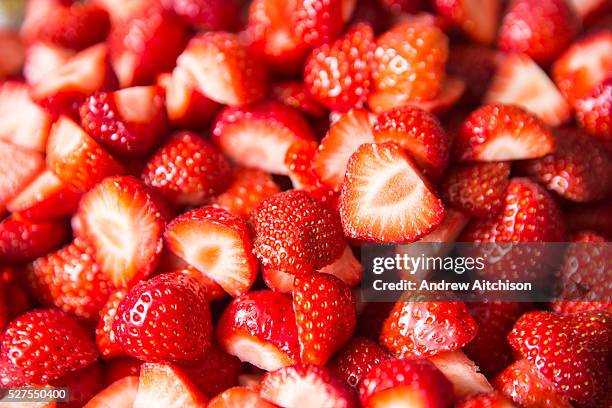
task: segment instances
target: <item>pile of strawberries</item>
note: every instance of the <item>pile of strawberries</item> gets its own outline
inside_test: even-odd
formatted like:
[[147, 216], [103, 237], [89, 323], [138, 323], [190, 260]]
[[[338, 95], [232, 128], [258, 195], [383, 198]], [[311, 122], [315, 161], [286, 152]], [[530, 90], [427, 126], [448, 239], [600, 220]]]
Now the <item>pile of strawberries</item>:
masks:
[[[612, 235], [612, 2], [604, 0], [252, 0], [29, 0], [21, 28], [0, 30], [0, 387], [45, 386], [70, 387], [70, 401], [18, 406], [144, 408], [233, 407], [342, 408], [365, 407], [488, 408], [608, 408], [612, 406], [612, 256], [606, 243]], [[561, 282], [568, 296], [549, 304], [410, 300], [394, 303], [362, 303], [357, 289], [363, 272], [358, 260], [361, 243], [455, 242], [573, 242], [558, 268], [538, 272], [545, 283]], [[515, 257], [495, 276], [523, 280], [524, 262], [540, 262], [544, 253]]]

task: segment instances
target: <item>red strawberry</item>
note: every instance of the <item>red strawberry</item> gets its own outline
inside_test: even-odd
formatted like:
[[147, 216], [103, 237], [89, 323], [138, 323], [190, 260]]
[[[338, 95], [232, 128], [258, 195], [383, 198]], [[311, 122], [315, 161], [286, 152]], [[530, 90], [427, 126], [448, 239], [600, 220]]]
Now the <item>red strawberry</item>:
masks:
[[183, 70], [196, 90], [217, 103], [231, 105], [242, 105], [260, 100], [266, 93], [266, 81], [264, 68], [253, 57], [251, 52], [235, 34], [223, 32], [209, 32], [193, 37], [177, 60], [177, 67]]
[[425, 175], [435, 180], [439, 178], [446, 168], [449, 158], [450, 142], [446, 133], [434, 115], [417, 108], [409, 107], [404, 107], [391, 110], [380, 115], [373, 129], [376, 142], [395, 142], [413, 158]]
[[227, 293], [220, 285], [203, 273], [191, 265], [186, 264], [183, 266], [178, 268], [174, 272], [180, 273], [189, 276], [198, 280], [202, 287], [205, 289], [208, 300], [211, 302], [222, 299], [226, 297]]
[[264, 398], [280, 406], [288, 408], [313, 407], [356, 408], [355, 395], [345, 382], [334, 376], [327, 368], [311, 365], [295, 365], [290, 367], [286, 367], [267, 373], [262, 380], [260, 395]]
[[108, 296], [105, 304], [99, 313], [100, 317], [96, 329], [96, 343], [102, 358], [107, 359], [124, 356], [123, 350], [117, 339], [112, 327], [116, 312], [119, 305], [128, 293], [128, 289], [120, 289], [113, 292]]
[[58, 178], [82, 191], [88, 190], [108, 176], [122, 173], [124, 168], [80, 127], [70, 119], [63, 116], [52, 126], [47, 149], [47, 166]]
[[206, 355], [202, 362], [192, 367], [180, 367], [189, 379], [203, 395], [211, 398], [225, 390], [238, 384], [238, 377], [242, 370], [242, 362], [237, 358], [213, 347]]
[[261, 270], [262, 277], [267, 287], [277, 292], [291, 294], [293, 290], [295, 275], [285, 272], [281, 270], [264, 267]]
[[587, 132], [601, 140], [608, 142], [612, 141], [612, 107], [612, 75], [608, 79], [596, 87], [586, 96], [575, 103], [576, 113], [576, 120]]
[[28, 46], [26, 50], [23, 70], [23, 74], [27, 82], [32, 86], [44, 79], [48, 75], [54, 72], [69, 61], [77, 52], [67, 49], [43, 42], [37, 42]]
[[331, 210], [302, 190], [290, 190], [271, 197], [263, 201], [252, 213], [252, 221], [256, 235], [254, 246], [254, 252], [261, 263], [263, 267], [278, 269], [294, 274], [308, 273], [319, 269], [339, 258], [346, 245], [343, 234], [339, 216], [335, 211]]
[[571, 207], [566, 211], [566, 220], [568, 224], [568, 228], [572, 231], [589, 230], [599, 231], [607, 236], [612, 236], [612, 204], [606, 202], [585, 206], [582, 205]]
[[210, 350], [212, 328], [210, 311], [205, 291], [197, 280], [181, 274], [170, 273], [160, 275], [137, 284], [132, 288], [118, 306], [113, 323], [113, 331], [119, 343], [127, 354], [146, 361], [166, 361], [193, 364]]
[[258, 393], [245, 387], [233, 387], [224, 391], [211, 400], [206, 408], [231, 408], [235, 407], [252, 408], [274, 408], [277, 406], [261, 398]]
[[312, 47], [315, 47], [334, 40], [340, 33], [346, 20], [344, 13], [347, 11], [343, 9], [343, 0], [297, 0], [296, 8], [291, 20], [296, 34], [307, 44]]
[[555, 132], [556, 152], [539, 159], [525, 161], [518, 164], [518, 170], [521, 174], [529, 176], [544, 185], [550, 190], [569, 200], [580, 202], [586, 202], [595, 201], [605, 197], [612, 187], [612, 161], [602, 147], [588, 136], [577, 130], [567, 129]]
[[110, 407], [121, 408], [132, 408], [138, 389], [139, 380], [137, 376], [127, 376], [116, 381], [95, 395], [83, 408], [106, 408]]
[[237, 23], [240, 18], [240, 2], [236, 0], [227, 1], [221, 0], [162, 0], [162, 3], [166, 9], [174, 12], [188, 23], [199, 29], [214, 31], [231, 31], [237, 28]]
[[448, 40], [442, 31], [434, 26], [416, 22], [398, 24], [378, 38], [374, 57], [373, 80], [374, 90], [398, 94], [405, 94], [408, 101], [421, 101], [434, 99], [440, 91], [445, 75], [445, 66], [448, 56]]
[[39, 309], [22, 315], [10, 323], [2, 335], [0, 357], [1, 384], [8, 387], [31, 385], [44, 385], [69, 373], [87, 366], [97, 360], [98, 354], [94, 343], [90, 338], [88, 331], [79, 325], [75, 319], [65, 313], [55, 309]]
[[129, 357], [124, 357], [120, 358], [115, 358], [105, 362], [105, 384], [109, 385], [120, 379], [127, 377], [134, 376], [138, 377], [140, 372], [140, 368], [143, 363], [142, 361]]
[[143, 14], [147, 10], [157, 4], [158, 0], [92, 0], [93, 3], [96, 4], [107, 11], [111, 18], [113, 24], [118, 24], [139, 16]]
[[455, 351], [445, 352], [429, 357], [429, 361], [433, 363], [446, 377], [453, 385], [454, 395], [458, 398], [462, 398], [479, 393], [486, 392], [492, 392], [493, 388], [483, 374], [479, 372], [479, 367], [460, 350]]
[[438, 369], [429, 361], [422, 359], [392, 359], [384, 361], [376, 366], [365, 375], [359, 388], [359, 397], [364, 408], [371, 408], [387, 406], [420, 406], [434, 408], [441, 408], [449, 406], [454, 401], [452, 385]]
[[150, 190], [139, 181], [131, 177], [113, 177], [108, 178], [84, 195], [80, 203], [77, 217], [81, 225], [76, 234], [92, 245], [96, 262], [116, 287], [129, 286], [152, 273], [156, 266], [162, 247], [162, 237], [165, 221], [164, 210]]
[[135, 408], [202, 408], [206, 407], [207, 398], [198, 391], [181, 370], [169, 364], [147, 363], [142, 366], [137, 393], [133, 406]]
[[600, 16], [605, 15], [612, 10], [612, 4], [607, 0], [570, 0], [569, 3], [580, 17], [581, 17], [582, 21], [590, 25], [590, 24]]
[[90, 96], [80, 108], [81, 123], [84, 129], [97, 141], [112, 153], [129, 156], [145, 154], [156, 145], [160, 137], [164, 135], [167, 127], [167, 122], [164, 110], [164, 98], [160, 88], [153, 86], [127, 88], [111, 93], [103, 92]]
[[538, 370], [535, 365], [525, 359], [514, 362], [507, 368], [496, 378], [494, 383], [497, 389], [509, 399], [521, 407], [528, 408], [545, 408], [549, 407], [568, 408], [573, 407], [565, 396], [554, 389], [552, 383], [543, 376]]
[[352, 287], [358, 285], [361, 280], [363, 270], [360, 262], [353, 253], [352, 248], [347, 244], [340, 257], [330, 264], [320, 269], [319, 272], [332, 275], [340, 279], [347, 285]]
[[273, 173], [286, 175], [288, 171], [284, 162], [287, 150], [295, 140], [315, 140], [314, 135], [308, 123], [298, 111], [274, 101], [267, 101], [245, 107], [226, 107], [217, 118], [213, 128], [212, 140], [220, 148], [222, 152], [235, 162], [243, 166], [257, 168]]
[[0, 31], [0, 80], [3, 80], [7, 77], [17, 74], [22, 68], [24, 61], [24, 46], [17, 30], [7, 27], [3, 27]]
[[423, 4], [423, 0], [378, 0], [378, 3], [389, 11], [395, 14], [399, 14], [403, 13], [414, 14], [422, 8]]
[[20, 282], [22, 271], [9, 267], [0, 269], [0, 278], [3, 282], [5, 299], [6, 299], [7, 316], [10, 320], [21, 315], [33, 308], [32, 302], [28, 294]]
[[84, 368], [71, 372], [56, 380], [51, 381], [49, 385], [53, 387], [64, 387], [70, 390], [67, 402], [59, 405], [60, 407], [71, 408], [81, 408], [99, 391], [103, 388], [103, 368], [100, 362], [95, 362]]
[[67, 223], [62, 220], [35, 221], [22, 218], [16, 215], [13, 215], [0, 221], [0, 259], [5, 262], [12, 263], [20, 263], [29, 261], [46, 254], [64, 243], [69, 236], [69, 229]]
[[349, 28], [345, 35], [332, 43], [323, 45], [313, 51], [306, 62], [304, 69], [304, 82], [309, 92], [322, 104], [334, 111], [343, 112], [362, 105], [367, 99], [370, 87], [370, 80], [371, 68], [374, 55], [374, 35], [372, 29], [369, 25], [362, 23]]
[[291, 298], [286, 295], [266, 290], [264, 291], [254, 291], [233, 300], [225, 310], [217, 325], [216, 332], [216, 337], [219, 344], [227, 353], [237, 356], [241, 361], [247, 362], [262, 369], [269, 371], [297, 363], [299, 359], [299, 348], [296, 321]]
[[503, 57], [498, 65], [498, 69], [484, 98], [486, 103], [496, 103], [519, 106], [533, 113], [550, 126], [558, 126], [570, 119], [571, 115], [570, 107], [547, 74], [532, 60], [524, 54], [510, 54]]
[[308, 91], [303, 82], [295, 81], [281, 81], [283, 82], [278, 82], [273, 85], [271, 91], [273, 98], [288, 106], [299, 110], [306, 115], [317, 118], [324, 117], [326, 113], [325, 109], [319, 103]]
[[497, 32], [499, 15], [502, 4], [500, 0], [494, 0], [485, 2], [481, 2], [473, 0], [436, 0], [435, 4], [439, 13], [453, 21], [453, 23], [459, 27], [474, 41], [484, 44], [490, 44], [495, 40]]
[[383, 349], [375, 342], [369, 339], [358, 337], [354, 337], [331, 362], [331, 367], [351, 386], [355, 388], [360, 384], [361, 380], [373, 367], [390, 358], [387, 352]]
[[515, 408], [515, 406], [499, 392], [493, 392], [491, 393], [481, 393], [464, 400], [459, 403], [456, 407], [459, 408]]
[[484, 106], [476, 110], [467, 118], [454, 141], [453, 158], [458, 161], [496, 161], [530, 159], [544, 156], [554, 151], [554, 141], [551, 131], [545, 123], [532, 114], [517, 106], [498, 104]]
[[231, 178], [231, 172], [230, 165], [220, 152], [204, 139], [191, 132], [180, 132], [174, 134], [148, 161], [143, 172], [142, 178], [146, 184], [160, 192], [169, 202], [177, 206], [188, 205], [200, 205], [210, 202], [212, 198], [222, 192], [227, 186]]
[[164, 13], [159, 7], [151, 7], [145, 12], [134, 18], [114, 25], [109, 37], [109, 47], [112, 64], [120, 83], [121, 87], [126, 87], [149, 84], [155, 80], [157, 74], [170, 70], [174, 67], [176, 60], [186, 43], [186, 31], [182, 24], [175, 18]]
[[499, 56], [498, 52], [490, 48], [473, 44], [459, 44], [451, 47], [447, 67], [448, 73], [463, 80], [466, 84], [464, 99], [475, 104], [479, 103], [482, 97], [485, 93], [497, 69]]
[[510, 162], [492, 162], [490, 163], [470, 163], [456, 166], [451, 168], [446, 175], [440, 189], [442, 197], [447, 203], [472, 216], [485, 218], [496, 214], [501, 210], [510, 172]]
[[384, 144], [365, 144], [360, 146], [350, 158], [341, 195], [340, 212], [345, 234], [353, 238], [385, 242], [412, 242], [433, 230], [444, 218], [444, 208], [442, 203], [433, 193], [424, 179], [397, 144], [389, 143]]
[[318, 147], [317, 141], [299, 139], [292, 143], [287, 150], [285, 157], [285, 163], [293, 188], [309, 191], [315, 189], [321, 185], [318, 175], [314, 171], [312, 167], [312, 163]]
[[44, 160], [40, 153], [28, 149], [24, 149], [1, 140], [0, 141], [0, 214], [4, 213], [5, 205], [18, 193], [25, 188], [32, 179], [34, 179], [41, 170], [44, 164]]
[[505, 14], [499, 31], [498, 46], [502, 51], [526, 53], [538, 63], [544, 65], [551, 63], [572, 41], [578, 32], [579, 26], [578, 19], [573, 10], [564, 0], [540, 0], [536, 5], [528, 0], [512, 0]]

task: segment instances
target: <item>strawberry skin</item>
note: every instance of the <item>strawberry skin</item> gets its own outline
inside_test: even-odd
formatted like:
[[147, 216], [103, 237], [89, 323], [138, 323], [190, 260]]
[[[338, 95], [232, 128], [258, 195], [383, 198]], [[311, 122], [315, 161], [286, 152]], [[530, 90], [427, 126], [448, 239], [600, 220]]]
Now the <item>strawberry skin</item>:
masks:
[[466, 87], [463, 99], [474, 104], [478, 104], [485, 93], [498, 67], [497, 61], [499, 57], [497, 52], [494, 49], [474, 44], [460, 44], [451, 46], [447, 67], [448, 73], [465, 81]]
[[300, 110], [303, 113], [311, 117], [324, 117], [326, 114], [324, 107], [310, 94], [303, 82], [295, 81], [283, 81], [275, 83], [272, 87], [271, 94], [274, 98], [287, 106]]
[[194, 366], [189, 366], [181, 367], [181, 369], [202, 394], [211, 398], [225, 390], [238, 384], [238, 378], [243, 368], [241, 361], [234, 356], [228, 354], [223, 351], [213, 347], [207, 354], [205, 359], [200, 363]]
[[4, 213], [5, 205], [18, 193], [28, 185], [28, 183], [36, 177], [44, 166], [44, 159], [40, 153], [27, 149], [23, 149], [0, 139], [0, 214]]
[[210, 310], [205, 291], [197, 280], [181, 274], [170, 273], [159, 275], [147, 281], [140, 282], [132, 288], [118, 306], [113, 323], [113, 330], [118, 341], [127, 354], [146, 361], [159, 361], [182, 362], [190, 364], [205, 356], [211, 346], [212, 328]]
[[499, 15], [502, 4], [500, 0], [493, 0], [485, 2], [481, 2], [472, 0], [436, 0], [435, 5], [438, 12], [443, 16], [448, 18], [458, 26], [473, 40], [482, 44], [491, 44], [495, 39], [497, 32]]
[[339, 0], [297, 0], [296, 9], [291, 21], [297, 36], [301, 38], [307, 45], [315, 47], [335, 39], [341, 33], [345, 20], [343, 14], [343, 1]]
[[17, 215], [13, 215], [0, 222], [0, 257], [4, 262], [13, 263], [23, 263], [44, 255], [66, 242], [69, 237], [69, 229], [67, 223], [63, 220], [54, 220], [42, 221], [30, 220], [22, 218]]
[[576, 120], [587, 132], [601, 140], [608, 142], [612, 141], [612, 107], [612, 76], [592, 90], [587, 96], [577, 101], [575, 105], [576, 111]]
[[227, 1], [221, 0], [164, 0], [160, 3], [167, 9], [172, 11], [185, 20], [186, 22], [199, 29], [214, 31], [234, 31], [240, 19], [238, 16], [240, 12], [240, 2], [236, 0]]
[[481, 393], [460, 402], [455, 408], [514, 408], [516, 407], [499, 392], [494, 392], [492, 393]]
[[387, 352], [375, 342], [369, 339], [355, 336], [331, 362], [331, 366], [352, 388], [357, 388], [361, 382], [361, 379], [374, 367], [380, 363], [390, 358]]
[[96, 341], [101, 357], [105, 359], [108, 359], [125, 356], [121, 346], [118, 342], [115, 334], [113, 330], [113, 324], [117, 309], [119, 305], [128, 293], [128, 289], [120, 289], [111, 293], [107, 298], [106, 302], [99, 313], [99, 320], [96, 329]]

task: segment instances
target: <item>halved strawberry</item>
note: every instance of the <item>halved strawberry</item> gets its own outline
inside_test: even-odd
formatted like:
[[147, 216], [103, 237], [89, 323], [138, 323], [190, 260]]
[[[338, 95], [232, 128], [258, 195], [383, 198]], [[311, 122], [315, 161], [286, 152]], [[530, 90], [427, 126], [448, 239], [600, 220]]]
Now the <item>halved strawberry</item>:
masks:
[[25, 3], [23, 21], [20, 28], [20, 36], [28, 43], [36, 40], [36, 37], [46, 21], [46, 17], [55, 9], [61, 7], [63, 4], [62, 0], [31, 0]]
[[216, 332], [217, 342], [226, 352], [260, 368], [269, 371], [294, 364], [299, 361], [299, 347], [296, 320], [291, 297], [267, 290], [250, 292], [232, 301], [223, 313], [217, 325]]
[[497, 391], [496, 392], [484, 393], [480, 393], [463, 400], [455, 407], [460, 408], [517, 408], [510, 401], [503, 396], [504, 395]]
[[23, 70], [23, 74], [28, 84], [32, 86], [44, 79], [48, 75], [57, 70], [69, 61], [77, 52], [67, 49], [43, 42], [36, 42], [30, 45], [26, 50]]
[[235, 34], [223, 32], [210, 32], [194, 36], [177, 60], [178, 68], [183, 69], [197, 91], [216, 102], [229, 105], [241, 105], [257, 101], [264, 97], [266, 90], [266, 80], [264, 68], [253, 57], [251, 52]]
[[513, 105], [491, 104], [482, 107], [476, 110], [467, 118], [454, 141], [453, 150], [453, 156], [456, 161], [498, 161], [527, 159], [541, 157], [554, 151], [554, 140], [551, 132], [547, 125], [537, 117], [521, 108]]
[[296, 34], [309, 46], [314, 47], [332, 41], [341, 33], [343, 26], [346, 21], [344, 14], [347, 10], [343, 10], [343, 0], [297, 0], [295, 12], [290, 18]]
[[105, 370], [104, 377], [106, 385], [109, 385], [123, 378], [133, 376], [138, 377], [140, 373], [140, 368], [143, 363], [141, 360], [129, 357], [121, 357], [119, 358], [115, 358], [105, 362]]
[[22, 83], [9, 81], [0, 85], [0, 138], [10, 143], [29, 149], [41, 152], [45, 151], [46, 144], [51, 124], [51, 117], [40, 107], [31, 100], [29, 94], [30, 91], [28, 86]]
[[479, 370], [478, 366], [471, 360], [460, 350], [445, 352], [429, 357], [429, 361], [433, 363], [446, 377], [453, 385], [454, 395], [458, 398], [464, 398], [470, 395], [483, 392], [492, 392], [493, 388], [485, 376]]
[[95, 259], [102, 270], [116, 287], [129, 286], [151, 274], [155, 269], [162, 247], [162, 235], [165, 224], [165, 213], [153, 193], [144, 185], [136, 179], [127, 177], [109, 177], [84, 195], [80, 203], [77, 217], [82, 225], [77, 234], [93, 246]]
[[80, 127], [68, 117], [62, 116], [52, 126], [47, 147], [47, 166], [58, 178], [82, 191], [88, 190], [108, 176], [123, 173], [123, 168], [115, 159], [100, 146]]
[[295, 81], [283, 81], [273, 84], [271, 91], [271, 97], [288, 106], [299, 110], [303, 113], [311, 117], [320, 118], [325, 116], [326, 112], [324, 108], [308, 91], [303, 82]]
[[275, 101], [267, 101], [244, 107], [226, 107], [217, 118], [213, 128], [212, 140], [220, 148], [222, 152], [235, 162], [246, 167], [258, 168], [273, 173], [286, 175], [288, 171], [284, 162], [287, 150], [295, 140], [315, 140], [314, 135], [308, 123], [298, 111]]
[[365, 144], [359, 147], [349, 160], [340, 200], [340, 212], [344, 230], [349, 237], [380, 242], [412, 242], [433, 230], [444, 219], [444, 206], [429, 188], [428, 184], [398, 145], [391, 143], [382, 144]]
[[180, 369], [169, 364], [147, 363], [142, 366], [140, 375], [138, 389], [133, 406], [135, 408], [206, 408], [207, 398], [199, 392]]
[[41, 170], [44, 165], [44, 159], [40, 153], [19, 147], [1, 140], [0, 141], [0, 215], [4, 212], [5, 205], [18, 193], [27, 186], [30, 181], [34, 179]]
[[95, 334], [96, 338], [96, 343], [101, 356], [104, 359], [110, 359], [118, 357], [123, 357], [125, 354], [121, 346], [118, 342], [112, 327], [117, 308], [127, 294], [127, 289], [120, 289], [113, 292], [108, 296], [105, 304], [99, 312], [99, 319]]
[[206, 408], [232, 408], [236, 407], [247, 408], [275, 408], [276, 406], [259, 396], [257, 392], [245, 387], [233, 387], [224, 391], [211, 400]]
[[609, 78], [596, 87], [587, 95], [583, 98], [579, 99], [575, 104], [576, 112], [576, 120], [587, 132], [603, 141], [608, 142], [612, 142], [612, 74]]
[[90, 0], [95, 4], [104, 9], [109, 13], [113, 24], [118, 24], [124, 22], [141, 15], [150, 8], [157, 5], [158, 0]]
[[490, 44], [495, 40], [497, 33], [499, 15], [502, 5], [500, 0], [494, 0], [483, 2], [476, 0], [436, 0], [435, 4], [439, 13], [453, 21], [454, 24], [458, 26], [474, 41], [484, 44]]
[[232, 0], [228, 1], [222, 0], [162, 0], [161, 3], [166, 9], [172, 11], [186, 22], [198, 29], [210, 31], [233, 31], [238, 28], [242, 3], [237, 0]]
[[348, 245], [346, 245], [345, 249], [339, 257], [333, 262], [319, 269], [318, 272], [330, 274], [338, 278], [351, 287], [358, 285], [361, 280], [363, 270], [360, 262], [353, 253], [352, 248]]
[[236, 357], [228, 354], [214, 346], [207, 352], [205, 359], [193, 366], [180, 366], [181, 369], [189, 379], [203, 395], [211, 398], [229, 388], [238, 385], [238, 378], [243, 369], [243, 363]]
[[5, 262], [10, 263], [23, 263], [44, 255], [66, 242], [69, 235], [69, 228], [67, 224], [64, 220], [47, 220], [43, 221], [29, 220], [16, 215], [13, 215], [0, 221], [0, 259]]
[[291, 294], [293, 290], [295, 276], [291, 274], [278, 269], [275, 269], [267, 267], [262, 267], [261, 270], [262, 277], [267, 287], [277, 292]]
[[288, 176], [294, 189], [300, 189], [308, 191], [314, 190], [321, 185], [318, 175], [313, 171], [312, 163], [318, 147], [318, 142], [311, 140], [298, 139], [291, 144], [287, 150], [285, 157], [285, 164], [288, 171]]
[[346, 383], [336, 376], [326, 368], [312, 365], [295, 365], [290, 367], [286, 367], [267, 373], [262, 380], [260, 394], [264, 398], [280, 406], [288, 408], [297, 408], [309, 406], [316, 407], [353, 408], [357, 406], [356, 399], [353, 392]]
[[550, 126], [558, 126], [570, 119], [572, 110], [555, 85], [545, 72], [532, 60], [524, 54], [510, 54], [503, 57], [498, 65], [498, 69], [484, 98], [485, 103], [498, 103], [519, 106], [533, 113]]
[[[218, 300], [223, 299], [227, 297], [227, 293], [217, 282], [212, 279], [207, 275], [203, 273], [195, 267], [185, 263], [186, 264], [182, 266], [171, 272], [180, 273], [189, 276], [198, 280], [202, 287], [205, 289], [207, 297], [211, 303], [212, 302]], [[178, 258], [183, 262], [182, 259]]]
[[130, 408], [132, 407], [138, 391], [139, 379], [137, 376], [127, 376], [116, 381], [95, 395], [83, 408], [107, 408], [111, 407], [118, 408]]
[[[443, 221], [431, 232], [421, 238], [418, 242], [428, 242], [432, 243], [447, 242], [455, 242], [468, 222], [470, 218], [463, 213], [447, 207]], [[440, 250], [445, 250], [445, 248], [441, 246]]]
[[609, 14], [612, 9], [612, 3], [606, 0], [569, 0], [569, 2], [585, 24], [591, 23], [599, 17], [607, 13]]
[[24, 47], [17, 31], [13, 29], [4, 27], [0, 31], [0, 80], [18, 73], [21, 69], [24, 62]]
[[388, 353], [375, 342], [369, 339], [360, 337], [355, 337], [336, 355], [330, 364], [332, 369], [336, 371], [351, 386], [355, 388], [360, 384], [362, 378], [375, 366], [381, 362], [391, 358]]

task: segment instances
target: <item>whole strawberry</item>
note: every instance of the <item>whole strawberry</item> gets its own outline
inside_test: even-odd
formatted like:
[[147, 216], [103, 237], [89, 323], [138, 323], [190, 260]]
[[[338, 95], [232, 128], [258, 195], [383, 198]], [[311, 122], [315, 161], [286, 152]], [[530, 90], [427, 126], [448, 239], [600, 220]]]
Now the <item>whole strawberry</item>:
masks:
[[361, 337], [354, 337], [346, 346], [331, 362], [331, 367], [336, 371], [345, 379], [350, 386], [357, 387], [360, 383], [362, 378], [374, 367], [381, 362], [390, 358], [389, 354], [380, 346], [375, 341]]

